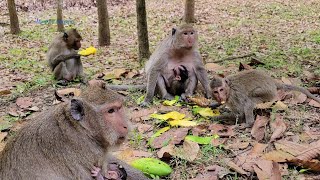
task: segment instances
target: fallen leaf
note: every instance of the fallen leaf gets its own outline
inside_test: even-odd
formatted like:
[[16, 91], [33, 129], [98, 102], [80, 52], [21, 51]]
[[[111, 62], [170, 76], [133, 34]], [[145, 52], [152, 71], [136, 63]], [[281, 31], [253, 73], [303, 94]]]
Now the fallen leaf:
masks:
[[169, 121], [169, 123], [171, 126], [175, 126], [188, 127], [196, 126], [198, 123], [194, 121], [187, 120], [181, 119], [183, 120], [175, 120]]
[[32, 106], [31, 108], [28, 108], [28, 110], [36, 112], [41, 110], [36, 106]]
[[210, 108], [203, 108], [196, 106], [194, 106], [192, 110], [192, 111], [195, 115], [199, 114], [203, 117], [212, 117], [220, 115], [220, 112], [219, 111], [215, 109], [213, 110]]
[[226, 149], [230, 149], [237, 150], [245, 149], [249, 146], [249, 142], [243, 142], [239, 141], [231, 144], [227, 144], [225, 147]]
[[15, 108], [9, 108], [8, 113], [10, 115], [14, 117], [19, 117], [20, 116], [17, 109]]
[[154, 138], [154, 140], [149, 144], [154, 148], [160, 148], [169, 144], [180, 144], [180, 142], [184, 139], [187, 134], [189, 129], [187, 128], [179, 128], [177, 129], [173, 128], [166, 132], [165, 132], [159, 136]]
[[256, 119], [251, 131], [251, 135], [258, 141], [260, 141], [264, 138], [265, 128], [265, 127], [269, 121], [269, 118], [265, 116], [259, 116], [259, 114], [256, 118]]
[[262, 156], [264, 159], [276, 162], [287, 162], [295, 158], [294, 156], [286, 152], [279, 150], [274, 150], [276, 151], [272, 151], [267, 153]]
[[153, 130], [153, 126], [148, 124], [137, 123], [136, 125], [139, 132], [143, 134], [143, 133]]
[[82, 90], [75, 88], [65, 88], [67, 89], [63, 89], [57, 90], [57, 94], [60, 95], [66, 95], [70, 96], [69, 95], [78, 97], [79, 95], [80, 97], [81, 91]]
[[272, 107], [270, 106], [272, 106], [274, 102], [268, 102], [264, 103], [256, 104], [256, 108], [259, 109], [268, 109]]
[[178, 102], [179, 101], [174, 99], [172, 100], [165, 100], [163, 103], [163, 105], [168, 106], [173, 106], [174, 104]]
[[279, 115], [281, 114], [276, 114], [275, 119], [275, 121], [271, 121], [270, 123], [271, 129], [273, 133], [271, 137], [269, 142], [272, 142], [281, 137], [282, 137], [282, 136], [285, 131], [287, 127], [284, 121], [283, 120], [283, 116]]
[[313, 94], [320, 94], [320, 87], [311, 87], [307, 88], [308, 91]]
[[198, 143], [187, 140], [185, 140], [183, 144], [183, 154], [182, 152], [184, 159], [185, 159], [189, 161], [194, 161], [197, 157], [198, 154], [200, 150], [200, 148], [198, 144]]
[[210, 105], [210, 101], [204, 97], [188, 97], [188, 99], [191, 103], [192, 102], [201, 107], [208, 107]]
[[164, 114], [151, 114], [150, 117], [153, 118], [163, 120], [170, 120], [168, 119], [175, 120], [180, 120], [184, 118], [185, 116], [185, 114], [180, 113], [176, 111], [174, 111]]
[[254, 170], [256, 173], [258, 177], [258, 179], [264, 179], [277, 180], [281, 180], [281, 176], [279, 168], [279, 164], [275, 162], [264, 160], [258, 160], [256, 163], [255, 167], [254, 165]]
[[268, 145], [269, 144], [266, 144], [256, 143], [251, 150], [252, 151], [248, 154], [253, 155], [258, 155], [263, 154], [263, 152], [266, 148]]
[[174, 155], [175, 155], [176, 148], [175, 145], [171, 144], [168, 145], [163, 147], [157, 152], [157, 156], [160, 158], [170, 158]]
[[277, 101], [275, 105], [273, 107], [275, 110], [280, 111], [284, 110], [284, 111], [288, 110], [288, 106], [281, 101]]
[[294, 156], [296, 156], [298, 155], [307, 148], [309, 147], [308, 144], [300, 144], [293, 142], [284, 140], [281, 140], [274, 142], [275, 147], [278, 151], [279, 150], [290, 153], [291, 154]]
[[219, 145], [226, 144], [224, 143], [228, 140], [225, 138], [216, 138], [218, 139], [213, 138], [211, 141], [211, 144], [216, 147], [221, 146]]
[[149, 118], [149, 115], [155, 112], [156, 110], [156, 108], [145, 108], [143, 109], [135, 109], [131, 110], [130, 108], [130, 114], [131, 118], [129, 118], [133, 121], [138, 122], [144, 117]]
[[294, 97], [290, 102], [290, 103], [295, 104], [300, 104], [306, 101], [307, 100], [307, 96], [303, 93], [299, 93], [299, 95], [295, 96]]
[[309, 105], [315, 107], [320, 108], [320, 103], [319, 103], [312, 99], [309, 103]]
[[33, 101], [32, 98], [28, 97], [21, 97], [17, 99], [16, 102], [16, 103], [20, 108], [25, 109], [31, 106], [32, 106], [33, 103], [31, 102]]
[[0, 89], [0, 96], [11, 94], [11, 91], [8, 89]]
[[245, 172], [242, 168], [237, 165], [229, 159], [225, 158], [224, 160], [227, 166], [228, 166], [233, 170], [243, 175], [249, 175], [249, 173]]
[[234, 136], [235, 134], [232, 128], [231, 127], [231, 126], [224, 125], [220, 124], [211, 124], [208, 128], [210, 131], [211, 129], [211, 134], [216, 134], [220, 136], [221, 137], [227, 137]]
[[281, 80], [284, 84], [287, 84], [292, 85], [291, 81], [287, 78], [286, 77], [282, 77]]
[[151, 157], [152, 155], [152, 153], [143, 151], [133, 150], [132, 154], [133, 152], [133, 156], [138, 157]]
[[206, 133], [207, 129], [207, 126], [203, 124], [199, 124], [201, 125], [198, 125], [194, 127], [191, 129], [192, 135], [197, 136], [201, 135]]
[[248, 70], [252, 69], [252, 67], [251, 66], [247, 64], [242, 64], [240, 61], [239, 67], [239, 71]]
[[195, 142], [199, 144], [210, 144], [212, 140], [212, 139], [216, 139], [220, 137], [216, 135], [217, 136], [210, 136], [204, 137], [189, 135], [185, 137], [185, 140], [187, 140]]
[[117, 79], [121, 77], [123, 75], [129, 71], [124, 68], [119, 68], [121, 69], [115, 69], [114, 68], [113, 73]]
[[205, 64], [205, 67], [207, 71], [211, 71], [215, 72], [220, 71], [224, 69], [224, 67], [219, 65], [220, 64], [214, 63], [209, 63]]
[[1, 132], [0, 130], [0, 141], [1, 143], [8, 134], [8, 132]]

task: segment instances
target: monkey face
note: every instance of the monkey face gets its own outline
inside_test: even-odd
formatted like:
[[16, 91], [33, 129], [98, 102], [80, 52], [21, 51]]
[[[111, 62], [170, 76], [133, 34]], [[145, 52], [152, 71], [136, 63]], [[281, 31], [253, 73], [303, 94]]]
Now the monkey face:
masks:
[[195, 31], [191, 29], [192, 30], [188, 30], [184, 31], [181, 33], [183, 45], [184, 48], [191, 49], [194, 45], [196, 41], [196, 38]]
[[219, 78], [217, 79], [216, 79], [211, 82], [211, 86], [214, 98], [215, 98], [215, 100], [222, 104], [225, 104], [223, 103], [227, 102], [229, 95], [229, 89], [228, 80]]

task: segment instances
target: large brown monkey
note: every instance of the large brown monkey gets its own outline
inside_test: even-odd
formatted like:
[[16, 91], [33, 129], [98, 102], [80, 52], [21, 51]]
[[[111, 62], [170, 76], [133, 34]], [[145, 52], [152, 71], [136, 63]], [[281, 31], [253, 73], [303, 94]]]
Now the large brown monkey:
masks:
[[305, 94], [309, 97], [320, 103], [320, 99], [317, 98], [304, 88], [286, 84], [276, 82], [276, 81], [265, 73], [260, 71], [254, 70], [247, 70], [234, 75], [227, 76], [226, 78], [215, 77], [211, 82], [210, 85], [212, 89], [213, 96], [219, 103], [223, 104], [225, 103], [229, 106], [232, 113], [228, 115], [224, 115], [216, 117], [213, 119], [228, 120], [238, 118], [241, 120], [245, 120], [247, 125], [249, 126], [253, 125], [254, 121], [254, 116], [253, 111], [256, 104], [265, 102], [273, 100], [276, 97], [278, 89], [290, 90], [299, 91]]
[[82, 38], [76, 29], [70, 29], [62, 34], [58, 35], [53, 41], [49, 47], [47, 54], [47, 59], [50, 67], [54, 74], [54, 76], [57, 80], [61, 80], [58, 82], [63, 85], [66, 85], [68, 81], [72, 81], [74, 79], [79, 76], [81, 78], [82, 82], [86, 82], [83, 72], [83, 66], [79, 55], [77, 50], [79, 50], [81, 46], [81, 42]]
[[[172, 87], [177, 88], [177, 86], [181, 86], [184, 90], [180, 96], [185, 100], [187, 96], [191, 96], [194, 92], [196, 88], [198, 81], [198, 79], [204, 88], [206, 96], [211, 97], [210, 89], [206, 71], [202, 62], [200, 53], [199, 53], [197, 45], [197, 41], [198, 35], [196, 30], [191, 25], [187, 24], [179, 27], [175, 29], [175, 28], [172, 29], [172, 33], [166, 38], [162, 41], [155, 51], [151, 56], [145, 67], [146, 72], [147, 76], [147, 91], [146, 96], [142, 104], [143, 106], [147, 105], [151, 102], [155, 92], [160, 93], [161, 97], [165, 99], [171, 99], [177, 94], [169, 94], [172, 93]], [[186, 71], [188, 72], [188, 77], [185, 83], [174, 83], [176, 86], [168, 87], [168, 85], [171, 85], [174, 80], [175, 75], [173, 69], [182, 66], [186, 67]]]
[[[101, 159], [107, 159], [108, 161], [102, 162], [107, 165], [115, 163], [122, 166], [126, 172], [127, 178], [132, 180], [141, 179], [147, 179], [142, 173], [117, 159], [107, 153], [111, 148], [118, 145], [123, 142], [128, 132], [128, 124], [125, 116], [123, 102], [122, 98], [114, 92], [102, 86], [93, 86], [85, 90], [80, 98], [75, 98], [68, 102], [64, 102], [57, 106], [53, 109], [43, 113], [23, 127], [19, 131], [6, 145], [0, 156], [0, 179], [12, 180], [37, 179], [46, 179], [50, 180], [55, 179], [63, 180], [76, 179], [93, 179], [91, 176], [91, 170], [96, 166], [102, 166]], [[112, 172], [115, 168], [110, 169]], [[103, 171], [109, 171], [108, 169]]]

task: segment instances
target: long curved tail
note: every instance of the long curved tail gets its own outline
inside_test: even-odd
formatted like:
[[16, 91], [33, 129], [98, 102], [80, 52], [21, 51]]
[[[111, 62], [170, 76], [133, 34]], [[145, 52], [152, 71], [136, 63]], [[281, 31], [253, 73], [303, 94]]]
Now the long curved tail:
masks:
[[307, 95], [307, 97], [308, 97], [318, 102], [319, 103], [320, 103], [320, 99], [316, 97], [316, 96], [312, 94], [307, 90], [304, 88], [292, 85], [277, 83], [276, 86], [277, 84], [277, 89], [282, 89], [288, 91], [298, 91]]
[[146, 90], [146, 85], [111, 85], [107, 84], [107, 87], [113, 90], [119, 91], [132, 90]]

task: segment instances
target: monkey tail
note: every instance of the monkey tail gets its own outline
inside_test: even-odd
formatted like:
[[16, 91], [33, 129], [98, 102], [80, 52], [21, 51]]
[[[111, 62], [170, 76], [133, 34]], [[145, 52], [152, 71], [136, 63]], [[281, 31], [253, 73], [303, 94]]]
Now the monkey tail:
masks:
[[320, 99], [315, 96], [309, 92], [309, 91], [304, 88], [300, 87], [287, 84], [285, 84], [277, 83], [276, 86], [277, 84], [277, 89], [282, 89], [288, 91], [298, 91], [305, 94], [308, 97], [318, 102], [319, 103], [320, 103]]
[[132, 90], [146, 90], [146, 85], [107, 85], [107, 87], [113, 90], [119, 91]]

